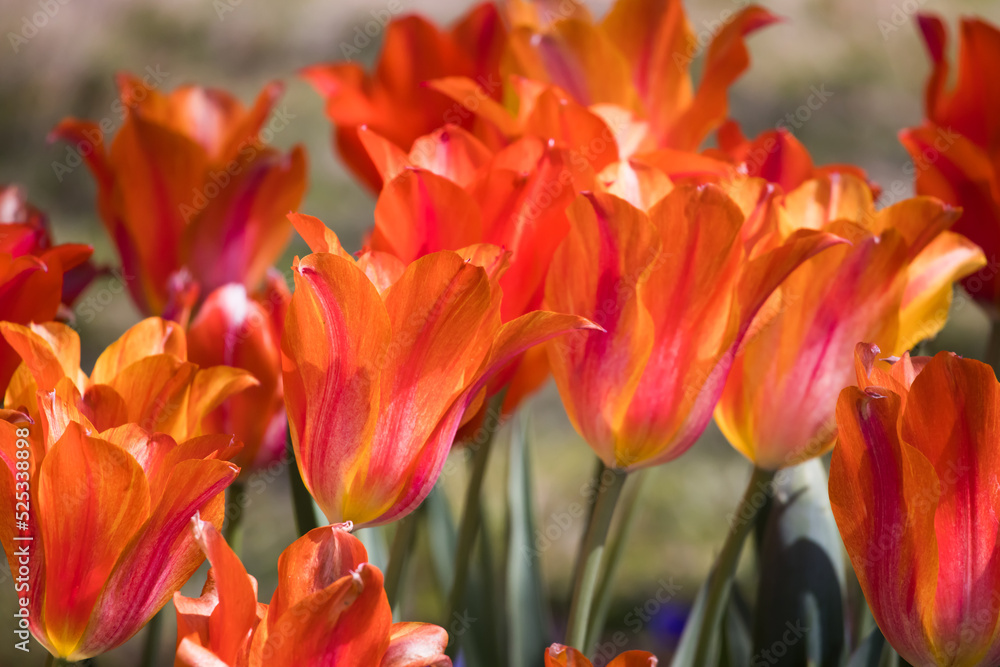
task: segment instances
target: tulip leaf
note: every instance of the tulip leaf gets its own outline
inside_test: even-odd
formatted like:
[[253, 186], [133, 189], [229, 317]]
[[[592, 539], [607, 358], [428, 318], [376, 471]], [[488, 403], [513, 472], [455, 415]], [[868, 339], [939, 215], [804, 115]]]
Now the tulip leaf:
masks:
[[539, 663], [549, 642], [549, 620], [546, 610], [546, 601], [540, 571], [540, 558], [534, 542], [535, 527], [531, 461], [528, 449], [528, 427], [526, 419], [520, 417], [511, 432], [508, 463], [507, 496], [508, 515], [506, 565], [506, 606], [510, 664], [527, 666]]
[[774, 480], [772, 504], [760, 549], [760, 578], [754, 629], [754, 659], [761, 659], [770, 665], [833, 667], [841, 664], [845, 634], [844, 611], [845, 567], [839, 533], [833, 517], [827, 490], [827, 476], [821, 460], [814, 459], [778, 473]]
[[886, 655], [892, 649], [887, 650], [887, 644], [880, 630], [876, 627], [861, 643], [848, 662], [846, 667], [882, 667], [887, 662]]
[[738, 587], [734, 585], [724, 621], [723, 635], [724, 645], [720, 664], [724, 667], [743, 667], [751, 664], [751, 656], [753, 648], [751, 633], [750, 612], [747, 604]]
[[[700, 587], [688, 616], [677, 648], [670, 663], [671, 667], [695, 667], [695, 655], [697, 651], [698, 636], [701, 627], [705, 622], [705, 602], [710, 581], [710, 576]], [[706, 665], [715, 665], [719, 663], [720, 655], [718, 648], [721, 642], [713, 642], [710, 648], [712, 652], [707, 656]]]
[[[427, 536], [430, 544], [431, 558], [435, 576], [438, 582], [438, 590], [446, 590], [452, 579], [457, 541], [457, 531], [449, 502], [440, 484], [435, 486], [425, 501], [427, 524]], [[464, 599], [463, 611], [454, 613], [453, 617], [440, 624], [449, 634], [449, 642], [461, 642], [466, 665], [486, 665], [481, 658], [483, 634], [490, 631], [481, 620], [483, 616], [478, 610], [477, 602], [483, 599], [481, 580], [473, 575], [468, 583]]]

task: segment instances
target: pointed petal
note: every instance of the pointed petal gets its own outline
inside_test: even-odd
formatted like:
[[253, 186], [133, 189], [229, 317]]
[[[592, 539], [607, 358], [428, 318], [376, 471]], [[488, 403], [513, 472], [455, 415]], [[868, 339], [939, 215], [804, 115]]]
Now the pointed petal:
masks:
[[276, 667], [292, 667], [305, 664], [334, 665], [377, 665], [388, 648], [391, 611], [383, 589], [383, 577], [377, 568], [365, 563], [356, 572], [341, 578], [326, 588], [305, 598], [279, 617], [268, 614], [269, 632], [263, 656], [271, 656], [267, 663]]
[[313, 530], [291, 544], [281, 555], [278, 562], [278, 585], [269, 605], [270, 618], [277, 619], [310, 596], [320, 592], [344, 577], [349, 577], [364, 563], [368, 562], [368, 554], [361, 541], [349, 533], [352, 527], [349, 523], [324, 526]]
[[126, 452], [102, 440], [87, 437], [79, 425], [71, 424], [57, 443], [52, 446], [42, 462], [38, 480], [38, 497], [40, 530], [45, 549], [46, 597], [44, 609], [44, 624], [48, 641], [60, 656], [81, 659], [109, 649], [114, 645], [90, 646], [91, 653], [80, 646], [95, 604], [122, 551], [150, 514], [149, 492], [142, 469]]
[[430, 252], [457, 249], [482, 240], [482, 223], [479, 208], [469, 195], [457, 184], [443, 177], [422, 169], [408, 169], [395, 179], [386, 183], [376, 203], [375, 224], [370, 243], [374, 250], [390, 252], [407, 263]]
[[615, 442], [654, 343], [653, 321], [642, 301], [649, 267], [657, 262], [661, 245], [655, 228], [645, 214], [617, 197], [597, 193], [579, 197], [567, 211], [573, 227], [554, 256], [546, 284], [546, 306], [555, 311], [585, 317], [604, 328], [607, 332], [581, 331], [557, 340], [548, 346], [550, 364], [566, 410], [575, 427], [608, 465], [616, 465]]
[[383, 356], [389, 348], [391, 327], [389, 316], [376, 289], [362, 271], [350, 261], [331, 254], [317, 253], [300, 260], [295, 273], [296, 289], [289, 307], [282, 344], [284, 392], [296, 458], [305, 483], [332, 522], [343, 519], [346, 485], [357, 459], [364, 461], [379, 412], [379, 379], [384, 367]]
[[452, 662], [444, 653], [448, 643], [448, 634], [442, 627], [424, 623], [396, 623], [392, 625], [388, 649], [379, 667], [451, 667]]
[[163, 354], [173, 356], [182, 361], [187, 359], [186, 337], [183, 329], [177, 323], [156, 317], [152, 317], [143, 320], [126, 331], [122, 336], [103, 351], [95, 363], [91, 378], [93, 384], [112, 384], [115, 378], [129, 366], [146, 357]]
[[239, 471], [234, 464], [217, 460], [188, 460], [175, 465], [165, 491], [147, 521], [125, 547], [94, 608], [83, 642], [78, 650], [80, 656], [92, 656], [125, 642], [143, 627], [171, 598], [199, 567], [205, 559], [190, 530], [190, 520], [196, 512], [218, 527], [222, 522], [224, 511], [224, 489], [236, 479]]

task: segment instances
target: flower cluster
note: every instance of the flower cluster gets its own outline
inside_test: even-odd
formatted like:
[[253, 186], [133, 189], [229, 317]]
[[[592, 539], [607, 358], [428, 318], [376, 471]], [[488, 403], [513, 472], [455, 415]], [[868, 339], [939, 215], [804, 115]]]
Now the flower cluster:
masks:
[[[143, 317], [85, 368], [71, 303], [107, 270], [92, 266], [90, 245], [53, 244], [46, 218], [17, 186], [0, 187], [0, 541], [17, 580], [19, 630], [63, 663], [86, 660], [124, 644], [172, 601], [177, 620], [175, 665], [395, 667], [522, 664], [656, 666], [657, 658], [603, 632], [643, 470], [671, 462], [695, 445], [713, 418], [729, 443], [753, 465], [752, 480], [673, 654], [677, 667], [725, 664], [874, 664], [891, 650], [914, 665], [1000, 665], [1000, 495], [1000, 384], [989, 365], [944, 352], [930, 358], [910, 353], [944, 328], [959, 283], [1000, 326], [997, 271], [982, 271], [1000, 247], [1000, 103], [990, 73], [1000, 72], [1000, 30], [978, 19], [963, 20], [957, 83], [949, 90], [946, 28], [935, 16], [916, 20], [932, 58], [925, 123], [899, 135], [914, 159], [916, 195], [879, 208], [880, 189], [857, 164], [818, 165], [785, 126], [749, 139], [730, 116], [728, 89], [751, 64], [746, 38], [780, 19], [760, 6], [727, 12], [709, 42], [694, 34], [679, 0], [618, 0], [600, 21], [580, 1], [511, 0], [475, 6], [448, 29], [386, 10], [383, 50], [372, 72], [355, 63], [312, 64], [298, 72], [324, 98], [337, 154], [376, 199], [370, 232], [353, 255], [321, 219], [298, 211], [307, 186], [305, 149], [278, 150], [270, 141], [288, 124], [273, 81], [249, 108], [224, 90], [187, 85], [165, 93], [124, 72], [117, 78], [125, 120], [112, 138], [103, 124], [66, 118], [50, 136], [77, 145], [96, 183], [96, 210], [121, 265], [117, 272]], [[502, 605], [484, 506], [484, 481], [496, 431], [550, 378], [571, 424], [598, 458], [562, 642], [555, 643], [537, 568], [540, 551], [524, 547], [533, 535], [531, 471], [522, 436], [511, 436]], [[277, 560], [277, 585], [267, 605], [240, 555], [242, 523], [228, 508], [251, 475], [280, 461], [290, 469], [297, 537]], [[441, 625], [400, 620], [415, 609], [399, 602], [421, 530], [433, 544]], [[732, 586], [743, 543], [757, 530], [759, 590], [751, 617]], [[452, 454], [472, 458], [460, 521], [436, 489]], [[838, 530], [871, 616], [852, 610]], [[310, 249], [284, 273], [274, 267], [295, 232]], [[351, 531], [383, 541], [391, 524], [392, 549], [386, 564]], [[211, 565], [200, 598], [180, 592], [206, 558]]]

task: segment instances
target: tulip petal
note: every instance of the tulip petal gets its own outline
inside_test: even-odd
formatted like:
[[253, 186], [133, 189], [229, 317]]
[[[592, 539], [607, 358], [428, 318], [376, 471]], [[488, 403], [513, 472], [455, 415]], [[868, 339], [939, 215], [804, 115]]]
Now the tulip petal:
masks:
[[0, 326], [0, 332], [21, 358], [34, 379], [38, 389], [44, 391], [52, 391], [61, 379], [66, 375], [76, 383], [80, 360], [80, 343], [78, 335], [68, 326], [57, 323], [24, 326], [10, 322], [2, 322]]
[[835, 518], [865, 596], [882, 632], [892, 638], [893, 646], [908, 661], [918, 664], [937, 661], [930, 657], [925, 632], [931, 620], [938, 566], [934, 519], [938, 498], [931, 491], [938, 482], [934, 468], [923, 454], [900, 439], [897, 429], [900, 412], [900, 399], [898, 395], [872, 388], [866, 392], [854, 387], [848, 387], [841, 393], [837, 408], [839, 444], [834, 450], [830, 472], [830, 497]]
[[390, 643], [379, 667], [451, 667], [452, 661], [443, 654], [448, 644], [448, 634], [442, 627], [426, 623], [396, 623], [391, 626]]
[[442, 249], [455, 249], [476, 243], [482, 238], [482, 223], [479, 208], [469, 195], [458, 185], [447, 179], [422, 169], [407, 169], [401, 175], [386, 183], [376, 204], [375, 225], [370, 242], [373, 249], [391, 252], [405, 262], [410, 262], [430, 252]]
[[[934, 635], [940, 645], [957, 644], [956, 653], [970, 655], [983, 651], [991, 644], [995, 633], [967, 633], [963, 629], [973, 622], [992, 629], [997, 625], [997, 611], [992, 591], [1000, 578], [1000, 553], [997, 549], [999, 533], [995, 518], [1000, 507], [997, 472], [1000, 468], [1000, 454], [989, 444], [996, 441], [1000, 427], [1000, 387], [991, 368], [979, 362], [941, 353], [925, 366], [911, 384], [900, 432], [903, 440], [923, 454], [934, 468], [940, 491], [933, 517], [938, 556], [937, 595], [934, 607]], [[921, 539], [927, 539], [925, 534], [915, 533]]]
[[182, 361], [187, 360], [187, 346], [185, 332], [177, 323], [156, 317], [150, 317], [129, 328], [122, 336], [104, 350], [95, 363], [91, 378], [93, 384], [112, 384], [115, 378], [131, 365], [147, 357], [158, 355], [171, 355]]
[[645, 214], [617, 197], [595, 193], [577, 198], [568, 211], [572, 226], [569, 234], [554, 256], [546, 285], [546, 305], [552, 310], [586, 317], [605, 329], [606, 333], [582, 331], [558, 340], [548, 346], [550, 365], [570, 420], [607, 465], [616, 465], [616, 438], [652, 350], [655, 336], [652, 317], [643, 302], [649, 267], [659, 261], [661, 244], [656, 230]]
[[345, 480], [349, 480], [358, 458], [365, 459], [367, 444], [374, 433], [379, 410], [379, 379], [384, 366], [382, 359], [389, 349], [392, 326], [379, 294], [365, 275], [349, 260], [331, 254], [317, 253], [302, 259], [295, 270], [296, 290], [289, 307], [282, 344], [285, 401], [298, 464], [306, 484], [330, 520], [339, 520], [344, 514]]
[[359, 566], [357, 571], [341, 578], [324, 589], [305, 598], [279, 617], [272, 619], [270, 608], [268, 616], [268, 640], [262, 652], [267, 665], [277, 667], [293, 667], [299, 665], [378, 665], [388, 646], [391, 612], [383, 587], [383, 577], [377, 568], [366, 563]]
[[190, 519], [197, 511], [208, 521], [217, 526], [221, 525], [224, 512], [224, 489], [236, 479], [239, 471], [232, 463], [216, 460], [187, 460], [175, 465], [162, 496], [146, 522], [127, 545], [105, 585], [91, 615], [84, 641], [78, 649], [79, 655], [86, 657], [98, 654], [123, 643], [141, 629], [171, 598], [199, 567], [204, 557], [190, 530]]
[[368, 562], [368, 554], [362, 542], [351, 534], [351, 524], [335, 524], [314, 529], [294, 542], [279, 556], [278, 567], [279, 584], [269, 604], [269, 619], [279, 619], [288, 611], [310, 596], [320, 592], [344, 577], [349, 577], [364, 563]]
[[61, 439], [52, 446], [42, 462], [38, 480], [38, 521], [45, 550], [46, 590], [44, 621], [47, 641], [57, 655], [77, 660], [92, 655], [80, 644], [97, 600], [120, 555], [150, 513], [149, 491], [141, 467], [126, 452], [107, 442], [86, 436], [78, 425], [70, 424]]

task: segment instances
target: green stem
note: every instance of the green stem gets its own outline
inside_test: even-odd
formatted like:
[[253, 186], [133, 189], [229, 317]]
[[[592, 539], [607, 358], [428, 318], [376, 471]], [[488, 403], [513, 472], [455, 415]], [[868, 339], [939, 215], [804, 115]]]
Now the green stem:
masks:
[[141, 665], [144, 667], [155, 667], [158, 661], [160, 639], [162, 634], [163, 618], [165, 612], [161, 610], [146, 624], [146, 634], [143, 651]]
[[390, 607], [395, 611], [399, 595], [404, 571], [414, 544], [421, 513], [418, 509], [397, 522], [395, 534], [394, 534], [384, 581], [384, 586]]
[[[454, 572], [448, 606], [448, 615], [443, 626], [447, 627], [453, 617], [458, 614], [464, 601], [473, 550], [480, 527], [482, 487], [495, 434], [500, 426], [503, 400], [506, 393], [505, 388], [491, 399], [486, 410], [483, 427], [486, 431], [486, 440], [475, 449], [471, 474], [468, 484], [458, 532]], [[447, 655], [454, 659], [457, 654], [458, 641], [454, 641], [448, 646]], [[486, 420], [494, 419], [493, 425], [488, 425]]]
[[[586, 644], [588, 629], [608, 532], [617, 502], [628, 476], [624, 470], [603, 467], [596, 478], [598, 493], [580, 548], [580, 566], [575, 577], [565, 644], [576, 649], [589, 655], [589, 648]], [[603, 481], [610, 474], [607, 485]]]
[[694, 665], [706, 665], [709, 661], [709, 654], [726, 609], [732, 587], [733, 578], [744, 543], [753, 528], [758, 511], [765, 503], [755, 503], [758, 494], [764, 494], [765, 499], [769, 491], [768, 488], [775, 475], [774, 471], [755, 468], [745, 493], [736, 512], [726, 540], [711, 572], [705, 603], [705, 611], [697, 639]]
[[241, 555], [242, 550], [243, 532], [243, 515], [245, 508], [240, 504], [239, 500], [244, 493], [245, 486], [243, 482], [236, 480], [229, 488], [227, 492], [229, 500], [227, 507], [234, 507], [238, 508], [238, 512], [235, 516], [229, 517], [223, 531], [224, 538], [229, 546], [237, 556]]
[[73, 664], [62, 658], [57, 658], [50, 653], [47, 654], [46, 663], [45, 662], [46, 667], [60, 667], [65, 665], [69, 665]]
[[993, 367], [995, 373], [1000, 374], [1000, 316], [991, 318], [991, 327], [984, 361]]
[[647, 470], [642, 470], [634, 475], [631, 483], [627, 484], [622, 494], [620, 516], [618, 527], [611, 541], [600, 579], [600, 583], [595, 596], [594, 610], [586, 640], [587, 647], [595, 645], [604, 629], [611, 604], [613, 590], [618, 568], [638, 515], [639, 500], [648, 477]]
[[301, 476], [294, 453], [290, 429], [287, 441], [287, 456], [296, 527], [299, 537], [318, 527], [318, 523], [313, 505], [313, 500]]

